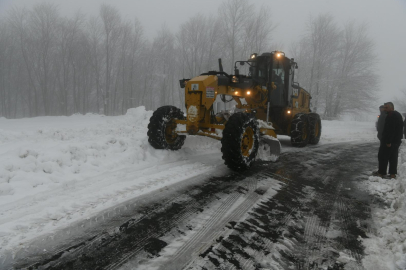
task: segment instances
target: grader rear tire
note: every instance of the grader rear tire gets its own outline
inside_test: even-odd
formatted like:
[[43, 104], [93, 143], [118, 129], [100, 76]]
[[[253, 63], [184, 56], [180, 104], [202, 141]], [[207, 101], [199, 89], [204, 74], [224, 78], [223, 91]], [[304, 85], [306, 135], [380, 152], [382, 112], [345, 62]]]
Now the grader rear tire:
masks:
[[173, 106], [162, 106], [155, 111], [150, 119], [150, 122], [148, 126], [148, 140], [151, 145], [156, 149], [160, 149], [179, 150], [182, 146], [186, 137], [185, 135], [179, 135], [175, 133], [176, 128], [177, 124], [176, 125], [175, 119], [183, 120], [185, 118], [181, 110]]
[[310, 134], [309, 143], [314, 145], [319, 143], [321, 135], [322, 126], [321, 125], [321, 120], [320, 116], [316, 113], [310, 113], [308, 114], [309, 122]]
[[307, 145], [309, 141], [310, 137], [309, 126], [309, 120], [307, 115], [302, 113], [300, 113], [295, 115], [291, 123], [291, 144], [294, 146], [299, 147], [303, 147]]
[[223, 154], [222, 158], [230, 169], [237, 171], [243, 171], [249, 168], [255, 160], [259, 146], [259, 129], [258, 124], [255, 118], [245, 113], [235, 113], [228, 120], [223, 131], [223, 136], [221, 140], [222, 146], [221, 150]]

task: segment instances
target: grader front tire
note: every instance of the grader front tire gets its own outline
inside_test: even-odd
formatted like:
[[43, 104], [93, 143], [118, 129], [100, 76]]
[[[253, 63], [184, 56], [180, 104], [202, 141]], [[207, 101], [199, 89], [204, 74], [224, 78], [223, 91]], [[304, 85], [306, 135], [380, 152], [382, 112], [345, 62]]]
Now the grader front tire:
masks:
[[183, 120], [185, 118], [181, 110], [173, 106], [162, 106], [155, 111], [150, 119], [150, 122], [148, 126], [148, 140], [151, 145], [156, 149], [160, 149], [179, 150], [182, 146], [186, 137], [185, 135], [179, 135], [175, 133], [176, 128], [176, 124], [175, 119]]
[[221, 150], [223, 154], [222, 158], [230, 169], [237, 171], [243, 171], [249, 168], [255, 160], [259, 146], [259, 128], [256, 119], [249, 115], [244, 113], [235, 113], [228, 120], [223, 131], [223, 136], [221, 140], [222, 146]]

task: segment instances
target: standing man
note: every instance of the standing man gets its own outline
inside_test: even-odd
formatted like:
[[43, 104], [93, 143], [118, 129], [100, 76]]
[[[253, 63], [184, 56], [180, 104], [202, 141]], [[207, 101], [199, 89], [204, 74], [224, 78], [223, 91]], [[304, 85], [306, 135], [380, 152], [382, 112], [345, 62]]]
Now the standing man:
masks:
[[405, 118], [404, 123], [403, 121], [403, 125], [404, 131], [403, 129], [404, 135], [405, 140], [406, 138], [406, 114], [404, 114]]
[[379, 107], [380, 113], [377, 123], [377, 132], [378, 130], [377, 136], [380, 141], [382, 138], [382, 134], [384, 127], [385, 121], [387, 114], [387, 113], [384, 109], [384, 105], [382, 105]]
[[[378, 140], [379, 138], [380, 144], [382, 144], [382, 135], [384, 127], [385, 121], [387, 114], [387, 113], [384, 108], [384, 105], [379, 106], [380, 114], [376, 123], [377, 135]], [[383, 162], [383, 156], [382, 150], [384, 150], [384, 148], [380, 147], [378, 153], [378, 164], [384, 163]], [[383, 175], [378, 172], [379, 170], [375, 172], [372, 174], [378, 176], [382, 177]], [[383, 174], [386, 175], [386, 172]]]
[[388, 164], [389, 162], [389, 170], [390, 178], [396, 178], [397, 171], [398, 157], [398, 150], [401, 143], [401, 139], [403, 138], [403, 121], [402, 117], [400, 113], [394, 110], [394, 106], [392, 102], [388, 102], [384, 104], [384, 109], [387, 113], [382, 134], [380, 146], [378, 155], [379, 165], [379, 170], [372, 174], [381, 177], [386, 176]]

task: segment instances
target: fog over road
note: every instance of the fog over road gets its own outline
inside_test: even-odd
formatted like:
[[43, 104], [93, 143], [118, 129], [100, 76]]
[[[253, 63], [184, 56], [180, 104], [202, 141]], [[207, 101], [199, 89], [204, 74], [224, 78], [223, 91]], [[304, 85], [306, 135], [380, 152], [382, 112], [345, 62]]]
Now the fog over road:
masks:
[[363, 247], [358, 239], [371, 230], [370, 208], [373, 198], [357, 184], [362, 180], [366, 180], [376, 165], [377, 144], [352, 142], [308, 147], [283, 154], [277, 163], [256, 162], [251, 170], [242, 174], [231, 173], [207, 179], [202, 175], [125, 203], [106, 212], [102, 219], [82, 223], [89, 228], [79, 239], [67, 241], [51, 257], [31, 257], [19, 262], [16, 268], [45, 269], [287, 269], [344, 269], [362, 269]]

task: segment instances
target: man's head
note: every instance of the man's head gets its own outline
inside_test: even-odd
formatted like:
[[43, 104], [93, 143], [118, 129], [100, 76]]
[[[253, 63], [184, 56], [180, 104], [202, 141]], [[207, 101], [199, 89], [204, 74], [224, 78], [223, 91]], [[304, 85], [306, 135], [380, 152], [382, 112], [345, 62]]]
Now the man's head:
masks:
[[383, 112], [384, 110], [384, 105], [381, 105], [379, 108], [380, 112]]
[[389, 112], [394, 110], [394, 104], [391, 102], [388, 102], [384, 103], [384, 110], [388, 112]]

